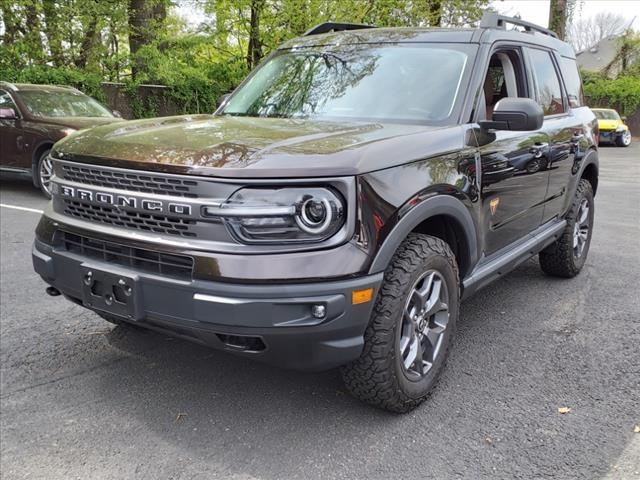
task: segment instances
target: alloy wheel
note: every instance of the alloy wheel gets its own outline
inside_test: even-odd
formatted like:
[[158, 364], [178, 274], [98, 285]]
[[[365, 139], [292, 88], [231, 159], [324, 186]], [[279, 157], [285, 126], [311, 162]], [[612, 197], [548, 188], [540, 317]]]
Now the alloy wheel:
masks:
[[589, 221], [589, 211], [590, 207], [587, 199], [583, 198], [580, 204], [577, 217], [575, 222], [573, 236], [573, 249], [575, 258], [580, 258], [586, 245], [589, 235], [590, 226]]
[[448, 296], [447, 285], [441, 274], [434, 270], [429, 270], [420, 276], [411, 289], [404, 310], [399, 344], [403, 370], [409, 379], [416, 381], [424, 377], [431, 369], [437, 357], [440, 353], [449, 318]]
[[50, 187], [51, 185], [51, 178], [53, 175], [53, 165], [50, 158], [47, 154], [41, 161], [39, 170], [40, 180], [40, 184], [42, 188], [47, 194], [51, 195]]

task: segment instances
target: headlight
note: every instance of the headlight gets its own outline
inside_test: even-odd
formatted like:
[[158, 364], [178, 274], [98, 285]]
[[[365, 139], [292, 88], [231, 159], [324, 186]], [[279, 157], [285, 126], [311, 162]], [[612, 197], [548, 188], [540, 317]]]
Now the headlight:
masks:
[[622, 132], [626, 130], [624, 125], [620, 125], [616, 128], [616, 132]]
[[338, 232], [345, 222], [345, 206], [340, 194], [328, 188], [282, 188], [276, 189], [244, 188], [234, 193], [225, 203], [218, 206], [203, 206], [203, 217], [221, 217], [234, 235], [243, 243], [252, 244], [261, 243], [300, 243], [319, 242], [329, 238]]
[[77, 131], [76, 129], [70, 128], [65, 128], [61, 130], [63, 131], [61, 132], [65, 135], [63, 136], [67, 136]]

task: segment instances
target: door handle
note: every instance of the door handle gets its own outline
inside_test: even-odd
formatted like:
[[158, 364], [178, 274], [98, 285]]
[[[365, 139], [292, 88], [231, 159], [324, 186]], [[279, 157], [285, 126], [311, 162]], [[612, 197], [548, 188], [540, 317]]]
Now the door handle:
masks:
[[547, 143], [537, 143], [532, 147], [530, 149], [530, 153], [534, 154], [534, 158], [539, 158], [546, 154], [549, 148], [549, 144]]

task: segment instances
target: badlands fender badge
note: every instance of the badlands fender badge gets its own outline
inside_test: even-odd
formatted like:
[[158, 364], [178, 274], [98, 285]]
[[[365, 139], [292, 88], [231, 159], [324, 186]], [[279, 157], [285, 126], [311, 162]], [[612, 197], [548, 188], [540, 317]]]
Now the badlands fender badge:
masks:
[[499, 197], [497, 197], [490, 200], [490, 211], [492, 216], [495, 215], [496, 212], [500, 201]]

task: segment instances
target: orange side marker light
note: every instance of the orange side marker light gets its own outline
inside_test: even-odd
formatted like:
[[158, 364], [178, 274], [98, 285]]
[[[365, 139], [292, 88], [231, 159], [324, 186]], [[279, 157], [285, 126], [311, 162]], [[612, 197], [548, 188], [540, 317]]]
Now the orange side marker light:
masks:
[[371, 301], [373, 297], [373, 293], [374, 289], [372, 288], [368, 288], [361, 290], [356, 290], [352, 291], [352, 304], [356, 305], [364, 303]]

